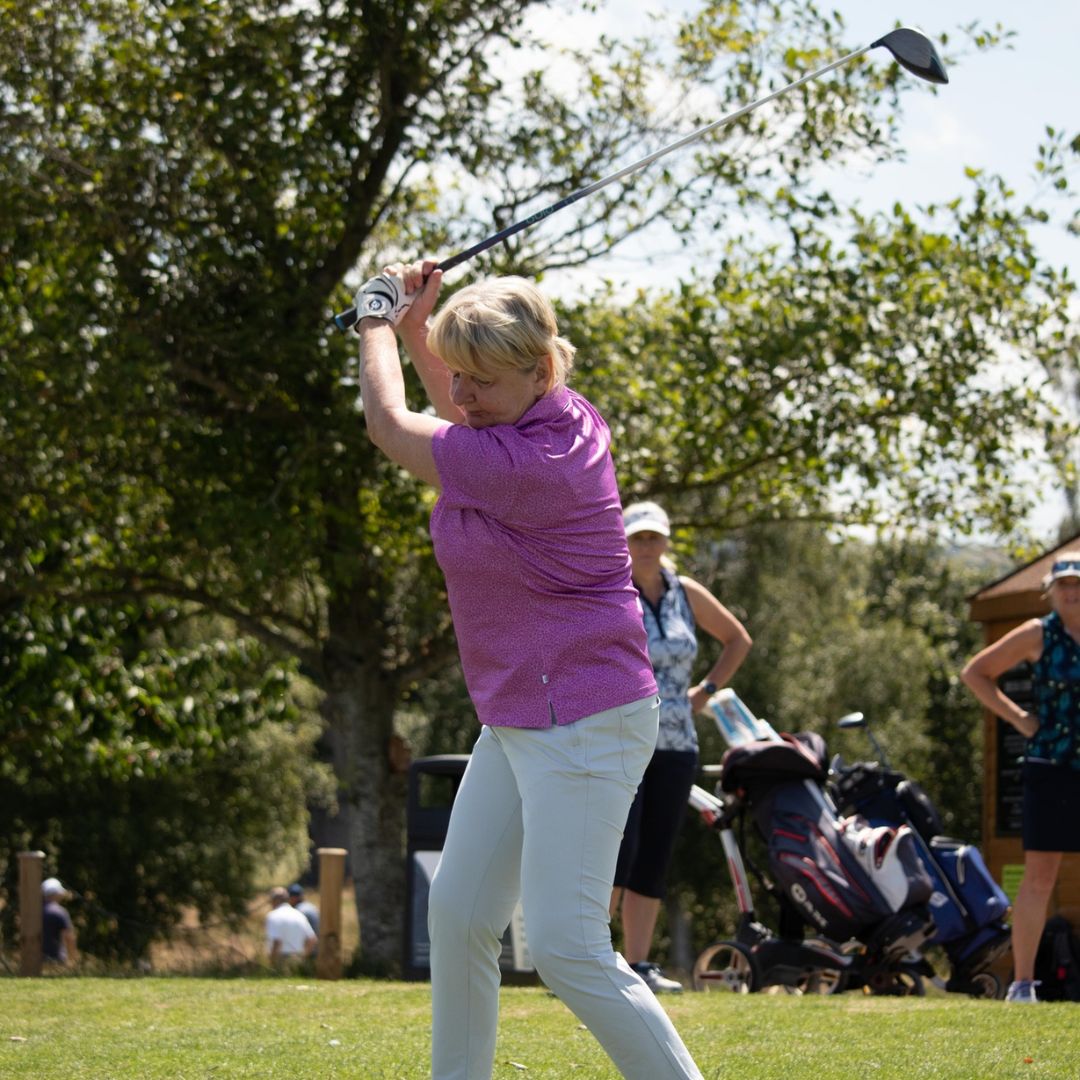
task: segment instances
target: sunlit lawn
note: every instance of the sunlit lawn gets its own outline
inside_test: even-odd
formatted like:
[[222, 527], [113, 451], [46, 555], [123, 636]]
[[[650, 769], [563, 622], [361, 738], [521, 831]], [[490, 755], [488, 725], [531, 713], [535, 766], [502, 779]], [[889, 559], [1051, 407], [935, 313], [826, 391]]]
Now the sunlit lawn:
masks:
[[[331, 983], [284, 978], [210, 979], [149, 977], [138, 979], [70, 978], [0, 979], [0, 1076], [44, 1078], [129, 1078], [310, 1077], [427, 1078], [430, 1004], [428, 985], [353, 979]], [[1080, 1006], [1057, 1003], [1027, 1007], [942, 995], [922, 999], [867, 997], [851, 992], [829, 998], [689, 993], [663, 1001], [707, 1077], [741, 1080], [856, 1078], [1070, 1078], [1080, 1076]], [[590, 1034], [565, 1007], [539, 987], [504, 988], [495, 1077], [544, 1078], [583, 1077], [614, 1079], [618, 1076]]]

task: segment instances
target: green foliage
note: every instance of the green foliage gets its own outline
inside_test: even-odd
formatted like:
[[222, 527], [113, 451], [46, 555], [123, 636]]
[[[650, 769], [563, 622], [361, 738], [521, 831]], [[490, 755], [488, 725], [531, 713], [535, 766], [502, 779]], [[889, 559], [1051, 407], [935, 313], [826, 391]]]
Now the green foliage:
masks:
[[[580, 383], [611, 420], [623, 492], [689, 501], [697, 524], [729, 531], [757, 521], [810, 519], [889, 527], [896, 520], [967, 531], [981, 525], [1008, 535], [1022, 518], [1031, 496], [1012, 480], [1019, 462], [1035, 453], [1030, 432], [1060, 433], [1066, 426], [1053, 407], [1041, 366], [1076, 335], [1068, 317], [1072, 283], [1040, 270], [1024, 226], [1000, 185], [990, 183], [946, 207], [930, 207], [918, 221], [902, 208], [873, 218], [852, 215], [850, 240], [843, 244], [809, 225], [798, 234], [798, 258], [785, 263], [776, 249], [733, 246], [714, 277], [684, 283], [676, 293], [644, 296], [625, 309], [611, 294], [565, 312], [582, 357]], [[999, 361], [1002, 349], [1027, 359], [1008, 372]]]
[[302, 866], [307, 856], [306, 803], [332, 798], [327, 775], [310, 761], [318, 727], [303, 719], [294, 702], [293, 676], [251, 641], [177, 626], [178, 612], [166, 609], [103, 608], [43, 609], [26, 606], [10, 610], [0, 622], [0, 727], [5, 737], [0, 763], [0, 818], [6, 822], [0, 853], [4, 936], [12, 937], [20, 850], [45, 849], [49, 874], [58, 874], [79, 895], [72, 906], [82, 949], [94, 955], [131, 960], [143, 955], [151, 941], [167, 936], [189, 906], [204, 920], [238, 917], [269, 862]]
[[[990, 554], [966, 559], [962, 552], [950, 553], [923, 541], [881, 541], [873, 548], [867, 592], [867, 617], [906, 627], [921, 640], [924, 651], [921, 679], [928, 700], [918, 720], [925, 755], [907, 756], [897, 730], [886, 729], [889, 739], [897, 741], [896, 762], [925, 787], [940, 810], [947, 834], [975, 841], [981, 837], [983, 754], [980, 709], [958, 675], [965, 664], [984, 644], [981, 627], [969, 618], [968, 598], [1009, 567], [1007, 562]], [[893, 753], [892, 741], [886, 747]]]
[[719, 594], [747, 613], [747, 623], [756, 644], [737, 676], [751, 709], [785, 731], [815, 730], [835, 742], [834, 721], [844, 714], [859, 709], [875, 719], [875, 726], [901, 720], [909, 727], [925, 712], [926, 696], [913, 672], [922, 671], [925, 653], [916, 631], [901, 622], [871, 617], [866, 599], [868, 547], [856, 541], [835, 544], [820, 526], [761, 527], [748, 533], [740, 551], [737, 575], [726, 573]]
[[[261, 679], [255, 674], [266, 661], [265, 653], [249, 641], [210, 639], [176, 652], [163, 643], [160, 629], [155, 642], [146, 631], [156, 616], [164, 626], [179, 619], [176, 611], [141, 612], [130, 607], [39, 610], [24, 607], [10, 612], [3, 624], [3, 699], [8, 737], [0, 770], [16, 783], [26, 783], [33, 768], [62, 785], [88, 770], [108, 780], [161, 775], [172, 767], [188, 765], [202, 748], [227, 745], [267, 719], [278, 719], [288, 714], [286, 670], [269, 665]], [[238, 689], [238, 675], [248, 684]]]
[[[1074, 237], [1080, 236], [1080, 210], [1076, 205], [1077, 190], [1075, 180], [1080, 154], [1080, 133], [1072, 135], [1048, 125], [1046, 129], [1046, 141], [1039, 148], [1034, 170], [1039, 183], [1038, 221], [1061, 226]], [[1055, 461], [1068, 506], [1068, 513], [1060, 528], [1059, 539], [1064, 540], [1080, 531], [1080, 440], [1075, 427], [1055, 436]], [[1061, 396], [1075, 407], [1080, 387], [1080, 351], [1074, 338], [1056, 338], [1057, 348], [1043, 360]]]

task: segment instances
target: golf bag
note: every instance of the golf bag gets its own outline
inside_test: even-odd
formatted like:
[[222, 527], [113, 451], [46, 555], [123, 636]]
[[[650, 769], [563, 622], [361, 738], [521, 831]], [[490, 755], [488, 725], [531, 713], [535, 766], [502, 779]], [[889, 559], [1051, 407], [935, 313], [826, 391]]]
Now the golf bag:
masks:
[[1035, 965], [1035, 977], [1040, 983], [1038, 998], [1044, 1001], [1080, 1001], [1080, 941], [1067, 920], [1059, 914], [1047, 920], [1038, 950]]
[[860, 762], [847, 766], [835, 759], [831, 776], [832, 795], [841, 813], [862, 815], [875, 825], [910, 826], [918, 853], [934, 887], [928, 901], [936, 928], [929, 942], [943, 947], [952, 969], [945, 989], [983, 996], [997, 996], [999, 986], [988, 968], [1009, 946], [1009, 930], [1004, 921], [1010, 900], [990, 874], [977, 847], [942, 835], [944, 829], [935, 807], [919, 785], [898, 772], [875, 762]]
[[722, 762], [721, 789], [739, 798], [748, 808], [768, 850], [768, 868], [777, 893], [811, 930], [838, 944], [854, 939], [873, 944], [886, 957], [914, 954], [934, 928], [925, 904], [932, 894], [932, 884], [920, 862], [910, 827], [874, 827], [859, 818], [841, 819], [822, 788], [826, 778], [825, 743], [816, 733], [782, 737], [782, 741], [757, 741], [728, 749]]

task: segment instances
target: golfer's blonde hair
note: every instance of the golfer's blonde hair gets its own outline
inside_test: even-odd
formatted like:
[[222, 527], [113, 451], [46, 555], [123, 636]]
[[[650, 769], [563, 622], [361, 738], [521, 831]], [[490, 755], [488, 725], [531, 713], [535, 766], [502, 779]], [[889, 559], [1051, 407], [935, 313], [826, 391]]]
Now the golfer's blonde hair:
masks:
[[451, 297], [434, 318], [429, 332], [428, 345], [450, 370], [482, 378], [500, 370], [534, 371], [545, 357], [551, 357], [548, 391], [565, 383], [573, 366], [575, 347], [560, 336], [553, 308], [545, 295], [530, 282], [520, 277], [501, 277], [466, 287]]

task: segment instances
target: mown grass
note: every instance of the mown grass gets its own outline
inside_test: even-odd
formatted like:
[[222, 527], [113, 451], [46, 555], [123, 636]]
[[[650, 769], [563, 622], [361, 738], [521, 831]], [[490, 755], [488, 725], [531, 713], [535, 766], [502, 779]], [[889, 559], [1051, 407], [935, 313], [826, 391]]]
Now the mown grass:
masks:
[[[0, 979], [0, 1076], [7, 1078], [170, 1078], [363, 1078], [373, 1080], [418, 1080], [428, 1076], [430, 1001], [428, 985], [362, 980], [327, 983], [286, 978], [202, 979], [149, 977], [129, 980], [94, 978]], [[663, 1002], [709, 1080], [864, 1080], [869, 1077], [890, 1080], [1080, 1077], [1080, 1009], [1074, 1004], [1044, 1004], [1028, 1007], [942, 995], [923, 999], [872, 997], [849, 993], [829, 998], [687, 993]], [[615, 1080], [618, 1075], [592, 1037], [563, 1005], [540, 988], [504, 988], [495, 1077]]]

